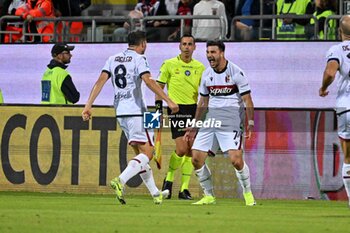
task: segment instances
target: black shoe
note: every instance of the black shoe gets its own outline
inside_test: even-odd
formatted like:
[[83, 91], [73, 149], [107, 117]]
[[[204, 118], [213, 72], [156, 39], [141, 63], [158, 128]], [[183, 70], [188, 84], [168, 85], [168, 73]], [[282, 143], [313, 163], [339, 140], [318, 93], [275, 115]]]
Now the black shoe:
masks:
[[167, 199], [171, 199], [172, 193], [172, 188], [173, 182], [169, 181], [166, 181], [164, 178], [162, 189], [162, 191], [167, 189], [168, 191], [169, 189], [169, 195], [165, 198]]
[[185, 189], [184, 188], [183, 192], [179, 192], [178, 198], [181, 199], [188, 200], [192, 200], [191, 194], [190, 194], [189, 190]]

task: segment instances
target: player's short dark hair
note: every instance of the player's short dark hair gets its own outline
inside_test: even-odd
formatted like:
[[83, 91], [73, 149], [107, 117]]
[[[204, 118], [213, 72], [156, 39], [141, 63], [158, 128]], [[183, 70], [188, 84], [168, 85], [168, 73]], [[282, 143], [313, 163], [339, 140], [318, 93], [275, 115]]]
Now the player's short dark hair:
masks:
[[223, 52], [225, 51], [225, 45], [223, 41], [222, 40], [218, 40], [212, 41], [214, 40], [210, 40], [208, 41], [207, 42], [206, 47], [211, 46], [217, 46], [219, 49], [220, 50]]
[[193, 40], [195, 44], [196, 41], [193, 35], [188, 33], [187, 33], [185, 34], [184, 35], [180, 37], [180, 42], [181, 42], [183, 38], [187, 37], [191, 37]]
[[127, 37], [128, 43], [129, 46], [136, 45], [140, 45], [142, 42], [147, 40], [146, 33], [146, 32], [138, 30], [137, 31], [133, 31], [128, 34], [128, 39]]

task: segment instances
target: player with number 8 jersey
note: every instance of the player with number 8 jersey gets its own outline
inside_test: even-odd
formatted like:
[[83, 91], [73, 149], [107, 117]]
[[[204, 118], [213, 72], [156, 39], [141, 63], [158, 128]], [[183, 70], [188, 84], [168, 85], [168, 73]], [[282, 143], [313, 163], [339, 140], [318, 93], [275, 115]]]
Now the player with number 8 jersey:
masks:
[[141, 31], [133, 31], [128, 36], [128, 49], [122, 52], [108, 58], [99, 78], [92, 89], [91, 93], [82, 113], [83, 120], [89, 120], [91, 117], [91, 111], [92, 105], [107, 80], [111, 78], [115, 93], [114, 101], [116, 110], [118, 123], [127, 137], [129, 145], [132, 146], [136, 154], [134, 158], [129, 161], [128, 165], [120, 175], [111, 180], [110, 185], [115, 191], [116, 197], [121, 204], [125, 204], [124, 195], [124, 187], [127, 181], [137, 174], [139, 174], [152, 196], [155, 204], [161, 204], [164, 197], [168, 195], [169, 191], [165, 190], [162, 192], [156, 187], [149, 161], [153, 158], [153, 133], [143, 128], [143, 123], [142, 114], [147, 110], [145, 102], [143, 98], [141, 86], [142, 81], [156, 94], [166, 101], [168, 105], [174, 113], [178, 111], [178, 105], [171, 100], [156, 83], [151, 76], [149, 66], [146, 57], [143, 55], [147, 46], [146, 33]]
[[142, 82], [141, 76], [146, 73], [150, 73], [149, 65], [146, 58], [143, 54], [139, 54], [134, 50], [128, 48], [124, 51], [117, 54], [109, 57], [104, 66], [103, 71], [107, 73], [111, 76], [112, 82], [114, 89], [115, 94], [114, 103], [116, 110], [117, 117], [121, 116], [125, 116], [136, 115], [141, 116], [147, 108], [144, 99], [143, 99], [141, 86]]

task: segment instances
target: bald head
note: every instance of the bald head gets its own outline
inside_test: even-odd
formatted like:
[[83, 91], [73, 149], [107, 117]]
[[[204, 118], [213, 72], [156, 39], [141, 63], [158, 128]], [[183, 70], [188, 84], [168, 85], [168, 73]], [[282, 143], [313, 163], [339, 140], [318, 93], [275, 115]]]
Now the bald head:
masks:
[[341, 39], [345, 40], [343, 39], [350, 39], [350, 15], [344, 15], [340, 20], [340, 31], [342, 35], [342, 37], [346, 37]]
[[131, 18], [135, 19], [139, 19], [143, 17], [143, 13], [141, 11], [135, 10], [131, 10], [133, 11], [130, 11], [128, 16]]

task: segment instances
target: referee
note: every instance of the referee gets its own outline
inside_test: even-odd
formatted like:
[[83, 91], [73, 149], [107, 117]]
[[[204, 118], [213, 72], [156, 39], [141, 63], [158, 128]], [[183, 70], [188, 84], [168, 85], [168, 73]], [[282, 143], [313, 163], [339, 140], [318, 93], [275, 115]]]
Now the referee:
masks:
[[[181, 121], [185, 123], [187, 119], [193, 119], [196, 111], [198, 96], [198, 89], [203, 71], [205, 70], [205, 66], [200, 62], [192, 58], [192, 54], [196, 48], [194, 36], [190, 35], [185, 35], [180, 38], [180, 43], [179, 48], [181, 52], [178, 56], [164, 61], [160, 69], [160, 73], [157, 81], [161, 88], [167, 87], [168, 94], [171, 100], [178, 104], [180, 111], [172, 115], [170, 110], [168, 107], [168, 114], [171, 125], [172, 139], [174, 139], [176, 146], [175, 150], [171, 154], [168, 171], [163, 184], [163, 190], [168, 189], [170, 193], [167, 199], [171, 199], [173, 180], [174, 182], [174, 173], [180, 166], [182, 171], [182, 183], [178, 198], [180, 199], [191, 200], [192, 198], [188, 188], [191, 175], [193, 170], [193, 166], [191, 162], [191, 144], [182, 140], [185, 133], [184, 129], [176, 126], [180, 124], [174, 124]], [[160, 97], [156, 95], [156, 108], [160, 111], [162, 111], [162, 101]]]

